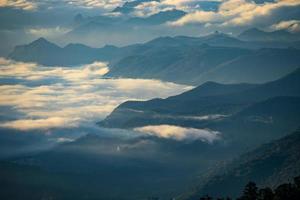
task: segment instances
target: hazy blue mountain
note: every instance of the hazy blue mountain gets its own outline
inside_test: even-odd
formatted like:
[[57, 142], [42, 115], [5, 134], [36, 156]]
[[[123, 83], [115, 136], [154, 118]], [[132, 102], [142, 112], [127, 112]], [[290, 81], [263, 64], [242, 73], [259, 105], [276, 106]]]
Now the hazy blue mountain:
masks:
[[[54, 65], [73, 65], [84, 64], [99, 60], [106, 61], [114, 61], [120, 58], [139, 53], [147, 51], [148, 49], [152, 49], [152, 53], [156, 50], [161, 46], [169, 46], [174, 44], [178, 45], [177, 39], [179, 41], [180, 45], [191, 44], [198, 38], [182, 38], [178, 39], [172, 38], [171, 39], [176, 42], [167, 43], [158, 38], [157, 40], [154, 40], [144, 44], [139, 44], [131, 45], [119, 48], [112, 46], [105, 46], [102, 48], [92, 48], [85, 45], [79, 44], [71, 44], [64, 47], [60, 47], [50, 42], [43, 38], [40, 38], [29, 44], [16, 46], [13, 52], [10, 53], [9, 57], [14, 60], [23, 61], [27, 62], [28, 61], [51, 66]], [[204, 44], [200, 40], [199, 44]], [[98, 22], [91, 22], [94, 23]]]
[[50, 66], [70, 66], [91, 63], [98, 60], [101, 61], [108, 61], [118, 55], [118, 48], [113, 46], [106, 46], [102, 48], [93, 48], [80, 44], [70, 44], [62, 48], [50, 42], [43, 38], [40, 38], [27, 45], [16, 46], [13, 52], [8, 57], [14, 60], [29, 62], [35, 62], [43, 65]]
[[186, 46], [182, 45], [176, 46], [161, 46], [153, 41], [147, 45], [153, 45], [153, 48], [143, 52], [141, 52], [136, 55], [129, 56], [122, 59], [114, 65], [110, 65], [110, 71], [107, 76], [119, 77], [144, 78], [152, 78], [186, 84], [194, 84], [198, 82], [198, 75], [209, 71], [223, 63], [234, 59], [242, 55], [248, 54], [249, 50], [237, 48], [221, 47], [212, 47], [207, 45], [191, 46]]
[[241, 33], [238, 37], [239, 39], [249, 41], [295, 41], [300, 40], [300, 35], [296, 33], [294, 34], [284, 30], [273, 31], [271, 32], [266, 32], [256, 28], [251, 28]]
[[286, 49], [269, 49], [265, 48], [253, 52], [249, 54], [243, 55], [239, 57], [228, 62], [223, 63], [211, 70], [206, 73], [200, 75], [199, 80], [204, 81], [214, 81], [222, 83], [237, 83], [241, 82], [254, 83], [260, 83], [274, 80], [279, 78], [286, 74], [290, 73], [296, 69], [300, 66], [300, 50], [292, 48]]
[[176, 96], [169, 97], [168, 99], [178, 100], [189, 99], [197, 99], [202, 97], [213, 96], [226, 95], [235, 93], [254, 88], [259, 85], [253, 84], [249, 84], [245, 83], [239, 84], [222, 84], [210, 81], [203, 84], [193, 89]]
[[[278, 80], [255, 86], [253, 85], [229, 85], [225, 86], [209, 83], [182, 94], [164, 99], [155, 99], [148, 101], [129, 101], [120, 105], [104, 120], [99, 125], [110, 127], [132, 127], [143, 126], [149, 124], [156, 124], [169, 123], [173, 124], [184, 123], [189, 126], [200, 126], [201, 124], [194, 121], [190, 122], [182, 121], [179, 117], [186, 116], [197, 116], [221, 114], [222, 115], [231, 115], [240, 111], [250, 105], [271, 98], [279, 96], [300, 96], [300, 69]], [[214, 95], [205, 92], [211, 90], [207, 88], [212, 88], [211, 91], [219, 91], [213, 88], [219, 88], [225, 90]], [[178, 120], [173, 120], [177, 117], [170, 118], [169, 115], [177, 116]], [[203, 96], [204, 93], [208, 94], [207, 96]]]
[[242, 82], [259, 83], [274, 80], [294, 70], [299, 66], [300, 60], [299, 58], [300, 50], [291, 48], [285, 49], [280, 49], [268, 48], [256, 50], [249, 48], [250, 43], [241, 41], [221, 33], [217, 33], [210, 35], [197, 38], [180, 36], [176, 37], [160, 37], [143, 44], [137, 44], [123, 47], [107, 46], [100, 48], [93, 48], [80, 44], [70, 44], [64, 47], [60, 47], [42, 38], [39, 39], [27, 45], [17, 46], [8, 58], [20, 61], [33, 62], [49, 66], [68, 66], [85, 64], [97, 61], [109, 61], [110, 72], [106, 76], [111, 77], [152, 78], [179, 83], [198, 85], [207, 81], [212, 81], [224, 83], [238, 83]]
[[[256, 83], [260, 83], [274, 80], [293, 71], [299, 67], [300, 61], [300, 50], [291, 48], [285, 49], [263, 48], [265, 49], [251, 50], [248, 49], [248, 44], [236, 39], [220, 33], [216, 33], [211, 35], [197, 38], [180, 36], [178, 37], [163, 37], [155, 39], [144, 44], [143, 47], [148, 47], [146, 51], [140, 51], [136, 54], [132, 54], [124, 58], [110, 66], [110, 71], [106, 76], [119, 77], [142, 78], [153, 78], [180, 83], [198, 85], [207, 81], [213, 81], [223, 83], [239, 83], [243, 82]], [[244, 47], [242, 50], [239, 46]]]
[[[53, 149], [46, 152], [20, 157], [6, 161], [0, 162], [0, 183], [1, 187], [0, 197], [6, 199], [39, 199], [44, 198], [67, 199], [146, 199], [149, 197], [159, 197], [166, 199], [176, 196], [183, 192], [193, 176], [198, 172], [204, 170], [218, 159], [223, 158], [222, 152], [214, 152], [215, 146], [198, 141], [184, 142], [173, 140], [163, 139], [152, 137], [142, 137], [127, 139], [98, 136], [90, 134], [70, 143], [61, 145]], [[204, 159], [208, 154], [211, 155], [210, 159]], [[178, 155], [182, 158], [178, 163]], [[14, 189], [18, 189], [17, 194]]]
[[148, 42], [148, 43], [145, 44], [153, 44], [153, 43], [161, 45], [175, 45], [173, 44], [180, 45], [191, 45], [189, 46], [196, 45], [200, 45], [205, 44], [213, 46], [232, 47], [251, 48], [255, 48], [260, 47], [255, 44], [246, 42], [230, 36], [226, 34], [217, 32], [215, 32], [215, 33], [203, 36], [197, 37], [182, 36], [168, 37], [160, 37]]
[[[34, 152], [38, 152], [51, 148], [56, 143], [53, 141], [51, 141], [47, 139], [44, 135], [37, 131], [36, 132], [32, 131], [23, 131], [5, 128], [0, 128], [0, 160], [30, 153]], [[8, 120], [7, 117], [2, 121]], [[2, 111], [4, 111], [3, 108]]]
[[299, 113], [300, 109], [300, 97], [284, 96], [277, 97], [274, 97], [251, 105], [231, 116], [218, 121], [213, 122], [208, 125], [211, 129], [222, 131], [225, 140], [226, 140], [238, 149], [246, 150], [271, 140], [277, 139], [298, 128], [300, 121], [300, 117]]
[[225, 167], [219, 169], [216, 174], [208, 178], [206, 183], [201, 185], [188, 197], [183, 199], [197, 200], [201, 196], [207, 194], [215, 196], [228, 196], [235, 197], [239, 196], [246, 183], [253, 181], [257, 183], [259, 187], [267, 186], [275, 188], [280, 184], [291, 181], [292, 179], [300, 174], [300, 132], [299, 130], [281, 139], [262, 145], [262, 146], [239, 157]]

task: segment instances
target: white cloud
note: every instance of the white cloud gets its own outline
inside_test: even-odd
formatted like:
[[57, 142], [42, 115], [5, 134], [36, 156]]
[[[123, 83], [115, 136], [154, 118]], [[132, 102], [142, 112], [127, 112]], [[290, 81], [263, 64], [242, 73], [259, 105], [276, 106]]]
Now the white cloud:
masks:
[[58, 117], [49, 117], [51, 118], [41, 119], [24, 119], [6, 122], [0, 124], [0, 127], [17, 129], [22, 130], [42, 129], [56, 128], [61, 127], [74, 127], [75, 125], [73, 121], [75, 119], [70, 120], [70, 119]]
[[170, 23], [170, 25], [179, 26], [192, 23], [198, 23], [205, 24], [207, 23], [212, 24], [216, 24], [220, 26], [241, 26], [248, 25], [254, 22], [256, 19], [269, 16], [275, 11], [285, 7], [292, 7], [300, 5], [300, 0], [280, 0], [275, 2], [271, 2], [262, 4], [257, 4], [253, 1], [241, 0], [227, 0], [220, 5], [219, 10], [215, 12], [211, 11], [200, 11], [198, 10], [194, 12], [188, 14], [184, 16], [180, 19], [174, 22]]
[[26, 0], [0, 0], [0, 7], [12, 7], [25, 10], [33, 10], [37, 8], [37, 4], [35, 2]]
[[91, 9], [95, 8], [99, 8], [107, 10], [110, 10], [114, 8], [123, 4], [125, 2], [122, 0], [65, 0], [65, 1], [68, 5], [77, 6], [78, 6]]
[[281, 21], [277, 23], [272, 25], [270, 28], [273, 30], [287, 30], [294, 33], [295, 32], [300, 32], [300, 20], [289, 20], [287, 21]]
[[[16, 62], [0, 58], [0, 106], [7, 106], [11, 107], [22, 114], [19, 119], [3, 123], [0, 126], [22, 129], [35, 129], [50, 128], [73, 126], [77, 126], [84, 124], [94, 123], [100, 120], [110, 113], [116, 106], [125, 101], [130, 100], [144, 100], [156, 97], [166, 97], [180, 93], [192, 88], [193, 87], [163, 82], [156, 80], [132, 79], [104, 79], [100, 77], [109, 70], [106, 63], [97, 62], [79, 67], [47, 67], [39, 66], [33, 63], [28, 63]], [[9, 84], [4, 81], [8, 79], [12, 79], [18, 82], [15, 84]], [[7, 113], [8, 119], [10, 113]]]
[[70, 31], [72, 29], [65, 28], [58, 26], [57, 27], [51, 28], [44, 28], [40, 27], [36, 28], [28, 28], [30, 29], [26, 30], [26, 33], [32, 35], [37, 38], [40, 37], [44, 37], [48, 38], [61, 36], [66, 33]]
[[[155, 14], [160, 12], [174, 9], [181, 10], [188, 12], [192, 12], [197, 10], [201, 10], [201, 5], [200, 7], [199, 3], [204, 0], [163, 0], [159, 1], [154, 1], [146, 2], [142, 3], [135, 7], [135, 12], [134, 10], [133, 14], [141, 17], [144, 17]], [[224, 0], [222, 0], [213, 0], [210, 2], [220, 2]]]
[[142, 3], [135, 7], [133, 14], [134, 15], [141, 17], [146, 17], [160, 12], [165, 11], [171, 10], [177, 8], [173, 5], [167, 5], [160, 2], [154, 1], [149, 1], [151, 2], [146, 2]]
[[148, 134], [164, 138], [170, 138], [178, 140], [201, 140], [205, 142], [211, 143], [220, 138], [220, 132], [207, 129], [203, 129], [187, 128], [178, 126], [170, 125], [150, 125], [152, 126], [147, 126], [135, 128], [134, 130]]

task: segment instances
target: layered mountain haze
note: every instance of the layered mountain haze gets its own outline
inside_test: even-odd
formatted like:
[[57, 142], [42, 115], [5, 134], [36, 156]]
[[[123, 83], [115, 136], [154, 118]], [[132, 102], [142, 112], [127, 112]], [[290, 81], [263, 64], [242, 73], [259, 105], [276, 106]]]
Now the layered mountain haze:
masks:
[[[112, 121], [115, 127], [136, 127], [134, 118], [145, 123], [145, 118], [149, 117], [149, 120], [157, 115], [163, 117], [163, 115], [175, 115], [182, 116], [186, 115], [195, 116], [220, 114], [227, 115], [235, 114], [248, 106], [254, 103], [278, 96], [299, 96], [300, 92], [299, 84], [300, 78], [300, 73], [299, 69], [279, 80], [259, 85], [244, 84], [224, 85], [211, 82], [206, 83], [192, 90], [182, 94], [164, 99], [155, 99], [144, 102], [126, 102], [115, 109], [113, 113], [100, 123], [106, 126], [111, 126], [109, 125]], [[132, 118], [128, 117], [129, 113], [133, 113]], [[124, 115], [128, 116], [126, 118], [122, 117]], [[120, 119], [118, 124], [118, 118]]]
[[79, 44], [70, 44], [62, 48], [41, 38], [27, 45], [16, 47], [9, 57], [12, 59], [20, 61], [33, 62], [49, 66], [67, 66], [85, 64], [97, 61], [104, 61], [109, 62], [110, 72], [105, 76], [110, 77], [144, 78], [157, 79], [179, 83], [186, 84], [198, 85], [207, 81], [213, 81], [223, 83], [238, 83], [242, 82], [255, 83], [260, 83], [274, 80], [279, 78], [283, 75], [288, 74], [299, 67], [300, 50], [293, 48], [285, 48], [281, 49], [269, 48], [254, 50], [252, 49], [256, 44], [245, 42], [239, 40], [220, 33], [216, 33], [211, 35], [197, 38], [187, 37], [164, 37], [158, 38], [143, 44], [139, 44], [122, 47], [108, 46], [101, 48], [92, 48]]
[[242, 40], [249, 41], [299, 41], [299, 33], [291, 33], [285, 30], [270, 31], [270, 32], [263, 31], [256, 28], [252, 28], [245, 31], [238, 35], [238, 38]]
[[114, 57], [118, 55], [118, 48], [113, 46], [106, 46], [102, 48], [93, 48], [80, 44], [70, 44], [62, 48], [53, 43], [50, 42], [43, 38], [39, 38], [39, 39], [27, 45], [19, 46], [15, 47], [14, 51], [9, 55], [9, 58], [19, 61], [28, 62], [34, 62], [38, 63], [42, 65], [51, 66], [71, 66], [91, 63], [98, 60], [109, 61]]
[[296, 200], [300, 199], [299, 132], [300, 120], [300, 0], [82, 0], [44, 1], [30, 0], [0, 1], [0, 200], [171, 200]]

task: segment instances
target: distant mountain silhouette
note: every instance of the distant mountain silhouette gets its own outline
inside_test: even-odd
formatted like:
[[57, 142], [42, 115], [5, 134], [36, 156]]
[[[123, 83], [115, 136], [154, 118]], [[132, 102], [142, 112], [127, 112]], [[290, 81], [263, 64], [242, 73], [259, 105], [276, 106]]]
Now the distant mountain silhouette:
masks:
[[249, 41], [295, 41], [300, 40], [300, 35], [295, 33], [296, 34], [293, 34], [287, 31], [283, 30], [279, 30], [270, 32], [266, 32], [256, 28], [251, 28], [241, 33], [238, 37], [239, 39]]
[[[176, 96], [165, 99], [155, 99], [143, 102], [133, 101], [126, 102], [120, 105], [104, 120], [99, 125], [110, 127], [120, 127], [124, 128], [142, 126], [149, 124], [173, 123], [184, 123], [190, 126], [201, 126], [201, 123], [191, 122], [189, 123], [184, 120], [176, 120], [168, 118], [168, 115], [181, 116], [195, 116], [221, 114], [226, 115], [231, 115], [240, 111], [250, 105], [271, 98], [279, 96], [300, 96], [300, 68], [292, 73], [278, 80], [259, 85], [223, 85], [211, 83], [207, 83], [192, 90]], [[223, 91], [220, 91], [221, 87]]]
[[62, 48], [50, 42], [43, 38], [40, 38], [27, 45], [16, 46], [13, 52], [9, 56], [9, 58], [19, 61], [30, 62], [36, 62], [36, 63], [48, 66], [70, 66], [91, 63], [98, 60], [101, 61], [108, 61], [113, 57], [117, 56], [118, 52], [118, 48], [113, 46], [106, 46], [102, 48], [92, 48], [85, 45], [79, 44], [70, 44]]
[[136, 44], [123, 47], [107, 46], [100, 48], [93, 48], [80, 44], [70, 44], [64, 47], [60, 47], [42, 38], [35, 41], [29, 44], [17, 46], [8, 58], [19, 61], [32, 62], [48, 66], [70, 66], [86, 64], [96, 61], [108, 61], [110, 70], [106, 77], [150, 78], [186, 84], [197, 85], [201, 84], [207, 81], [213, 81], [223, 83], [239, 83], [243, 82], [254, 83], [260, 83], [274, 80], [295, 70], [300, 65], [300, 50], [293, 48], [274, 49], [276, 48], [253, 49], [259, 43], [245, 42], [221, 33], [215, 33], [210, 35], [199, 37], [187, 37], [183, 36], [171, 37], [160, 37], [143, 44]]
[[[110, 71], [107, 76], [119, 77], [142, 78], [152, 78], [186, 84], [198, 84], [198, 78], [201, 74], [213, 69], [223, 63], [237, 58], [238, 57], [249, 53], [249, 50], [237, 48], [223, 47], [214, 47], [206, 45], [193, 46], [177, 45], [171, 46], [172, 44], [165, 46], [160, 46], [161, 41], [157, 44], [154, 40], [147, 45], [152, 45], [152, 47], [146, 51], [131, 55], [122, 59], [114, 65], [110, 65]], [[165, 38], [167, 41], [172, 39]]]
[[274, 80], [279, 78], [293, 71], [299, 67], [300, 59], [300, 50], [292, 48], [286, 49], [271, 49], [265, 48], [253, 52], [249, 54], [243, 55], [237, 58], [227, 62], [221, 64], [215, 68], [211, 70], [206, 73], [200, 75], [199, 80], [204, 81], [214, 81], [224, 83], [236, 83], [240, 82], [255, 83], [260, 83]]
[[[196, 42], [189, 41], [191, 38], [183, 40], [180, 38], [170, 38], [166, 37], [157, 39], [149, 42], [145, 45], [153, 45], [151, 51], [140, 52], [135, 55], [131, 55], [122, 59], [114, 65], [110, 65], [110, 71], [107, 76], [119, 77], [144, 78], [153, 78], [180, 83], [198, 85], [207, 81], [213, 81], [223, 83], [239, 83], [243, 82], [254, 83], [260, 83], [274, 80], [293, 71], [299, 67], [300, 63], [300, 50], [291, 48], [287, 49], [270, 49], [250, 50], [231, 47], [215, 47], [205, 44], [201, 44], [198, 40], [199, 46]], [[202, 40], [206, 42], [225, 41], [222, 35], [221, 37], [210, 37]], [[189, 43], [193, 43], [191, 47]]]

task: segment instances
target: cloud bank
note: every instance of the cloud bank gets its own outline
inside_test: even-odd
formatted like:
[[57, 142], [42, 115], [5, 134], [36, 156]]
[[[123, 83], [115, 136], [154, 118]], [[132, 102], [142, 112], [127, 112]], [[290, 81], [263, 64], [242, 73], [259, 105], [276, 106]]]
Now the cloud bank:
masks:
[[[86, 124], [93, 124], [108, 115], [116, 106], [125, 101], [130, 100], [145, 100], [157, 97], [163, 98], [180, 93], [192, 88], [193, 87], [155, 80], [135, 79], [103, 79], [102, 75], [108, 72], [107, 64], [102, 62], [97, 62], [79, 67], [45, 67], [32, 63], [28, 63], [16, 62], [0, 58], [0, 111], [8, 107], [16, 112], [9, 112], [4, 120], [0, 121], [0, 127], [24, 130], [76, 127]], [[15, 113], [20, 113], [16, 119]]]
[[295, 33], [300, 32], [300, 20], [289, 20], [287, 21], [281, 21], [275, 24], [273, 24], [270, 28], [274, 30], [287, 30], [293, 33]]
[[147, 126], [135, 128], [134, 130], [137, 131], [151, 135], [157, 136], [163, 138], [171, 138], [177, 140], [201, 140], [205, 142], [211, 143], [220, 138], [220, 132], [207, 129], [203, 129], [187, 128], [178, 126], [170, 125], [150, 125], [152, 126]]
[[37, 8], [37, 4], [35, 2], [26, 0], [0, 0], [0, 7], [10, 7], [26, 10], [33, 10]]
[[261, 4], [257, 4], [253, 1], [241, 0], [227, 0], [222, 3], [219, 8], [217, 12], [211, 11], [207, 11], [197, 10], [186, 15], [174, 22], [171, 22], [170, 25], [177, 26], [182, 26], [188, 24], [193, 24], [197, 23], [206, 25], [207, 26], [212, 25], [216, 25], [220, 27], [229, 26], [233, 27], [236, 26], [244, 26], [252, 24], [256, 22], [256, 20], [262, 20], [271, 16], [277, 11], [284, 8], [295, 7], [300, 5], [300, 0], [280, 0], [273, 2], [269, 2]]

